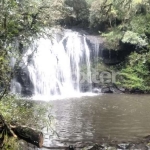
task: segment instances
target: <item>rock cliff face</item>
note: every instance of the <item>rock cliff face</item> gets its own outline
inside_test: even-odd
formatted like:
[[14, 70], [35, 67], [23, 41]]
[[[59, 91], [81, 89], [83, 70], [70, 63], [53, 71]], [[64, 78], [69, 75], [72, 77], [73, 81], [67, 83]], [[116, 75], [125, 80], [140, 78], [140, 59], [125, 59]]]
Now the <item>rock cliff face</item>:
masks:
[[134, 48], [132, 45], [124, 44], [120, 43], [120, 49], [118, 50], [109, 49], [105, 47], [105, 43], [106, 43], [108, 42], [104, 38], [99, 35], [88, 35], [86, 36], [91, 52], [91, 60], [92, 62], [95, 58], [95, 56], [101, 58], [102, 62], [109, 65], [114, 65], [119, 63], [123, 61], [127, 55], [129, 55]]
[[24, 96], [32, 96], [33, 92], [33, 84], [29, 76], [29, 74], [26, 68], [22, 68], [18, 69], [18, 71], [16, 75], [16, 80], [19, 84], [20, 82], [21, 88], [22, 89], [20, 94]]

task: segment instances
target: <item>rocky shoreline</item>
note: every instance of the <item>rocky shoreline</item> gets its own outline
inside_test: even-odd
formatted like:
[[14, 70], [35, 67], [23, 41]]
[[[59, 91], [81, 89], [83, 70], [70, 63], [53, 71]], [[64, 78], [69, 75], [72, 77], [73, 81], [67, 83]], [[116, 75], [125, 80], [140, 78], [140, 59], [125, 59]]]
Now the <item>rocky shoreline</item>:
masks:
[[114, 94], [112, 93], [119, 94], [124, 94], [122, 93], [127, 94], [150, 94], [150, 91], [145, 91], [137, 89], [131, 89], [133, 90], [123, 88], [121, 87], [116, 86], [118, 85], [111, 83], [113, 84], [98, 87], [94, 88], [92, 92], [95, 93], [104, 93], [108, 94], [106, 93], [110, 94]]

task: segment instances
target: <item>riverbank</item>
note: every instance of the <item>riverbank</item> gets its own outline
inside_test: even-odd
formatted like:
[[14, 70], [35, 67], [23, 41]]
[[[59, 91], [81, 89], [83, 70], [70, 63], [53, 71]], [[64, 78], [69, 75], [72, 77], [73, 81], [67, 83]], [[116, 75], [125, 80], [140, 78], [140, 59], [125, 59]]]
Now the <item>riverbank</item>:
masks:
[[43, 135], [42, 131], [43, 127], [45, 127], [49, 128], [51, 120], [50, 119], [47, 115], [48, 111], [47, 112], [48, 106], [50, 109], [50, 104], [45, 104], [41, 102], [36, 103], [32, 101], [28, 100], [20, 100], [20, 98], [14, 95], [10, 94], [6, 95], [4, 95], [4, 96], [0, 101], [0, 149], [3, 150], [16, 150], [21, 148], [21, 144], [20, 140], [32, 143], [32, 144], [37, 146], [40, 147], [43, 145]]

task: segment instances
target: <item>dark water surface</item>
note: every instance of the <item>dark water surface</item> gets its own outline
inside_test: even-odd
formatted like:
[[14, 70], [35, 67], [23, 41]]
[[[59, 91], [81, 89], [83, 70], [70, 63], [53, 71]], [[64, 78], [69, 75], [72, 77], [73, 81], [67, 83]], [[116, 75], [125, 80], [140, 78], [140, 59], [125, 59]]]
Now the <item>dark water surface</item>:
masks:
[[58, 100], [50, 101], [52, 108], [51, 114], [55, 117], [54, 129], [58, 132], [59, 137], [54, 137], [47, 135], [44, 144], [48, 146], [53, 145], [64, 145], [73, 144], [102, 142], [115, 141], [121, 142], [134, 141], [142, 137], [150, 134], [150, 95], [128, 95], [122, 94], [118, 95], [114, 94], [105, 94], [107, 95], [91, 96], [89, 97], [75, 98], [63, 100]]

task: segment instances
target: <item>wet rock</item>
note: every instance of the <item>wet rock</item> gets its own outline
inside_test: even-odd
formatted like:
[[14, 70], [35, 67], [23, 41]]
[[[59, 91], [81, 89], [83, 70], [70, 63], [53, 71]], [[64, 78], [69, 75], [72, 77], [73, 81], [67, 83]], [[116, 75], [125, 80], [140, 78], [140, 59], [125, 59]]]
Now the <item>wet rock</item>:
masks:
[[150, 148], [150, 143], [147, 143], [146, 145], [148, 148], [149, 150]]
[[149, 139], [150, 141], [150, 135], [148, 135], [143, 138], [145, 139]]
[[144, 91], [143, 91], [139, 89], [134, 89], [130, 90], [130, 93], [140, 94], [144, 94]]
[[20, 83], [21, 87], [21, 95], [26, 96], [32, 96], [34, 87], [30, 79], [29, 74], [26, 68], [21, 69], [20, 67], [17, 71], [16, 76], [16, 82]]
[[104, 93], [113, 93], [113, 91], [109, 88], [111, 87], [102, 87], [101, 92]]
[[121, 143], [123, 144], [118, 144], [117, 147], [118, 149], [122, 149], [125, 150], [130, 148], [130, 143]]
[[73, 145], [69, 145], [69, 147], [65, 150], [75, 150], [75, 147]]
[[19, 140], [18, 142], [19, 146], [19, 150], [36, 150], [39, 149], [35, 146], [31, 144], [26, 142], [23, 140]]
[[104, 147], [98, 144], [93, 145], [95, 146], [90, 146], [85, 150], [103, 150], [104, 148]]
[[89, 90], [92, 88], [90, 84], [87, 82], [83, 82], [85, 83], [80, 84], [80, 91], [85, 92], [91, 91]]
[[113, 91], [113, 93], [124, 93], [125, 89], [121, 88], [119, 88], [116, 84], [112, 83], [110, 86], [111, 91]]
[[102, 51], [100, 56], [103, 60], [104, 63], [108, 65], [114, 65], [119, 63], [123, 61], [126, 57], [127, 56], [134, 50], [132, 49], [134, 49], [136, 48], [132, 45], [128, 44], [120, 43], [120, 45], [117, 50], [107, 48], [106, 45], [107, 45], [107, 41], [105, 41], [104, 47]]
[[134, 144], [130, 145], [129, 150], [148, 150], [148, 148], [145, 144], [141, 143], [139, 144]]
[[124, 93], [125, 90], [122, 88], [117, 87], [114, 83], [110, 83], [112, 84], [105, 86], [101, 88], [101, 92], [104, 93]]
[[91, 91], [94, 93], [101, 93], [101, 89], [97, 88], [95, 88]]
[[87, 146], [89, 147], [83, 149], [89, 150], [92, 150], [93, 146]]
[[108, 147], [107, 150], [117, 150], [117, 148], [115, 147]]

